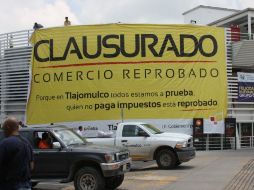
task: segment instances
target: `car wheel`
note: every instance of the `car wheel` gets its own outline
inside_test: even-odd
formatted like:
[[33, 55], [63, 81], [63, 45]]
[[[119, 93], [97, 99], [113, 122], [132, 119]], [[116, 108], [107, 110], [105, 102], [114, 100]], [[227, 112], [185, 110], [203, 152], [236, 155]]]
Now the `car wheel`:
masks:
[[97, 169], [90, 167], [84, 167], [80, 169], [79, 169], [75, 175], [74, 180], [74, 182], [75, 190], [103, 190], [105, 187], [105, 181], [101, 174]]
[[176, 162], [176, 166], [178, 166], [182, 164], [182, 162], [178, 161]]
[[176, 159], [177, 161], [175, 154], [175, 153], [168, 149], [164, 149], [159, 151], [156, 157], [156, 161], [159, 167], [159, 168], [164, 169], [171, 169], [175, 167], [176, 165]]
[[110, 190], [114, 190], [115, 189], [121, 185], [124, 179], [124, 175], [117, 175], [119, 176], [109, 177], [111, 178], [106, 178], [106, 189]]

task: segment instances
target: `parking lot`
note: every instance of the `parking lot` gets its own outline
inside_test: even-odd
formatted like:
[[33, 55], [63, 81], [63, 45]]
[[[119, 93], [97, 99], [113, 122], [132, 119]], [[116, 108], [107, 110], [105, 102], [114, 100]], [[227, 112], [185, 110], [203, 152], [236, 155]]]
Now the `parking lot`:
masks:
[[[124, 182], [117, 190], [156, 190], [158, 189], [163, 190], [192, 190], [196, 189], [209, 190], [229, 190], [238, 185], [238, 189], [249, 189], [253, 188], [254, 178], [253, 172], [254, 170], [254, 164], [251, 164], [254, 158], [254, 149], [246, 149], [244, 150], [236, 150], [201, 152], [197, 152], [196, 158], [186, 163], [184, 163], [174, 170], [159, 170], [155, 162], [134, 162], [132, 171], [126, 174]], [[41, 183], [34, 189], [39, 190], [74, 190], [73, 185], [71, 184], [60, 184], [53, 182]], [[237, 184], [234, 184], [234, 182], [241, 178]]]

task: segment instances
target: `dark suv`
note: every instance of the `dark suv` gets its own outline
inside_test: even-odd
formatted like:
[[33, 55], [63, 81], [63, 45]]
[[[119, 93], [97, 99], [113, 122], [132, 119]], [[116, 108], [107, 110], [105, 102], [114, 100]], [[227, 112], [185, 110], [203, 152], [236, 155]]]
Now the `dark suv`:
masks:
[[[124, 173], [130, 170], [131, 160], [129, 157], [129, 153], [127, 149], [102, 146], [97, 146], [87, 142], [81, 137], [70, 129], [64, 126], [49, 126], [47, 127], [25, 128], [20, 129], [20, 135], [27, 138], [33, 147], [35, 159], [35, 167], [32, 176], [32, 183], [34, 186], [41, 181], [45, 181], [54, 179], [58, 179], [63, 183], [74, 181], [75, 190], [82, 190], [89, 189], [93, 190], [114, 189], [121, 185], [124, 179]], [[51, 148], [41, 149], [38, 147], [44, 132], [50, 137]], [[0, 130], [0, 141], [4, 138], [3, 132]]]

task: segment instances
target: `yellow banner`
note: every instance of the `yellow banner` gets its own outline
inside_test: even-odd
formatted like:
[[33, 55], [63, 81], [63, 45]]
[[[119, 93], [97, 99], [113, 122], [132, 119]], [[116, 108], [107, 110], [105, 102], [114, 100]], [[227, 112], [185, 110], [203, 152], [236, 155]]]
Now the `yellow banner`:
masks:
[[120, 120], [122, 114], [125, 119], [188, 119], [197, 117], [208, 118], [215, 115], [221, 115], [220, 121], [225, 116], [227, 105], [226, 57], [224, 29], [214, 27], [186, 25], [138, 25], [110, 24], [108, 25], [76, 26], [42, 29], [35, 31], [31, 39], [33, 46], [31, 83], [29, 100], [27, 106], [27, 124], [36, 124], [75, 121], [114, 120]]

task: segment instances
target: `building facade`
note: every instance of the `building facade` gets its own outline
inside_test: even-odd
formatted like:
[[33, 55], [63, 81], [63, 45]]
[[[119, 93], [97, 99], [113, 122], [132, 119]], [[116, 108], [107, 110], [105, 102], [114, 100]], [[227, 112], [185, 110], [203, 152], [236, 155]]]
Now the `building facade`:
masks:
[[[227, 28], [227, 39], [225, 43], [227, 47], [227, 63], [228, 93], [228, 110], [227, 117], [232, 118], [236, 118], [237, 126], [237, 139], [230, 138], [231, 143], [230, 147], [233, 148], [253, 147], [254, 141], [254, 102], [238, 102], [238, 86], [237, 73], [239, 72], [254, 73], [254, 66], [252, 49], [254, 48], [252, 19], [254, 14], [254, 10], [248, 9], [242, 11], [227, 9], [200, 6], [184, 13], [186, 23], [190, 23], [190, 20], [194, 20], [193, 24], [200, 24], [223, 27]], [[29, 67], [32, 48], [29, 42], [32, 31], [30, 30], [24, 30], [26, 31], [12, 32], [13, 33], [0, 34], [0, 118], [2, 122], [6, 116], [15, 115], [20, 121], [25, 121], [25, 115], [26, 105], [29, 89]], [[206, 149], [211, 149], [211, 139], [217, 139], [215, 147], [218, 148], [223, 148], [223, 142], [225, 139], [223, 135], [207, 135], [203, 140], [202, 144], [205, 144]], [[209, 13], [205, 16], [201, 18], [204, 20], [199, 20], [196, 18], [200, 18], [200, 13]], [[211, 14], [217, 15], [211, 11], [220, 12], [216, 17], [210, 18]]]
[[187, 24], [188, 24], [207, 25], [212, 22], [216, 21], [220, 19], [233, 14], [239, 12], [239, 10], [216, 7], [215, 7], [200, 5], [183, 13], [184, 19], [184, 23]]
[[24, 121], [26, 105], [29, 83], [29, 67], [31, 55], [32, 48], [29, 41], [32, 31], [26, 30], [25, 31], [11, 32], [13, 33], [0, 34], [0, 111], [0, 118], [2, 122], [6, 116], [11, 115], [16, 116], [19, 120]]
[[237, 74], [240, 72], [254, 74], [254, 63], [253, 61], [254, 57], [253, 53], [254, 43], [253, 37], [254, 25], [254, 8], [249, 8], [242, 10], [238, 10], [232, 11], [229, 15], [225, 14], [231, 12], [226, 9], [220, 8], [222, 12], [222, 10], [226, 11], [224, 15], [216, 20], [211, 20], [209, 13], [213, 12], [216, 13], [218, 8], [214, 7], [205, 7], [208, 14], [203, 14], [202, 6], [198, 6], [188, 11], [184, 16], [186, 21], [196, 18], [195, 15], [202, 15], [203, 23], [205, 25], [221, 27], [228, 28], [228, 39], [226, 43], [230, 44], [229, 54], [230, 62], [232, 61], [232, 65], [231, 72], [233, 73], [228, 72], [228, 117], [236, 118], [237, 126], [237, 130], [238, 140], [237, 145], [239, 148], [246, 147], [253, 147], [254, 139], [254, 101], [249, 101], [243, 102], [238, 100], [238, 79]]

